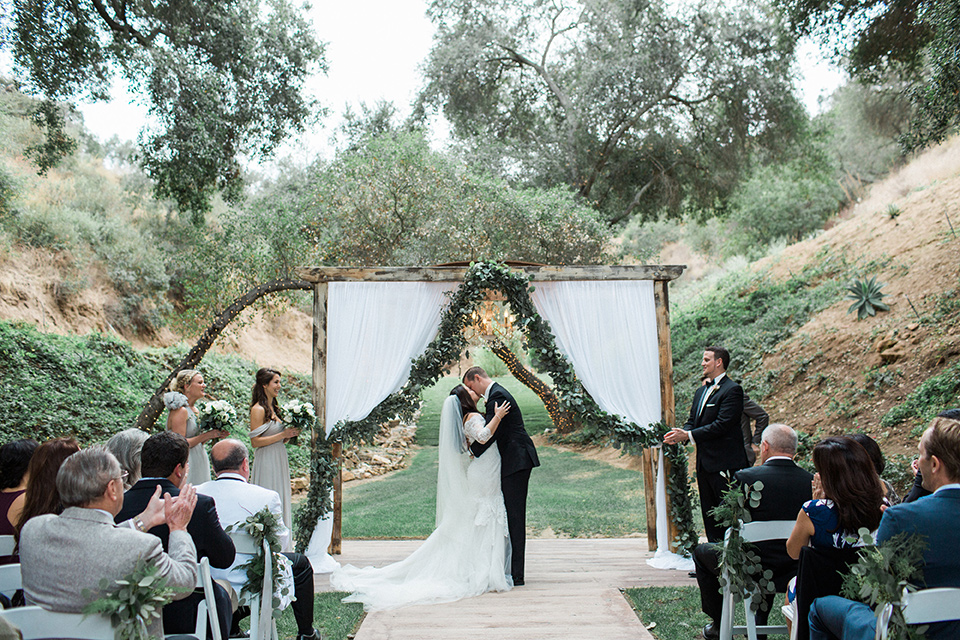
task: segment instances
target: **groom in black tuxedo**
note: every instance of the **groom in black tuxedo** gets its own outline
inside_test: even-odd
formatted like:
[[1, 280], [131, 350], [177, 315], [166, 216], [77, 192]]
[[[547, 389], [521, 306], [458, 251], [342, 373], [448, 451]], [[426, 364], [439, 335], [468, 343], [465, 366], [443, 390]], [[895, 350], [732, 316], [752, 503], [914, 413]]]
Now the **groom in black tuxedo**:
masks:
[[673, 444], [691, 441], [696, 445], [696, 471], [703, 518], [708, 542], [718, 542], [723, 539], [724, 531], [709, 511], [721, 503], [722, 495], [728, 484], [722, 473], [727, 472], [732, 473], [749, 465], [744, 447], [741, 425], [744, 401], [743, 389], [726, 375], [730, 360], [729, 352], [725, 348], [712, 346], [705, 349], [701, 364], [703, 375], [707, 380], [695, 393], [689, 417], [683, 427], [672, 429], [664, 438], [664, 443]]
[[525, 522], [526, 500], [531, 469], [540, 465], [533, 442], [525, 430], [520, 408], [510, 393], [498, 383], [494, 383], [481, 367], [472, 367], [464, 373], [463, 384], [485, 400], [485, 419], [488, 424], [493, 419], [495, 406], [506, 402], [510, 403], [510, 409], [492, 438], [485, 443], [474, 442], [471, 446], [472, 455], [480, 457], [495, 440], [501, 457], [501, 488], [505, 505], [512, 550], [511, 561], [511, 570], [514, 586], [524, 585]]

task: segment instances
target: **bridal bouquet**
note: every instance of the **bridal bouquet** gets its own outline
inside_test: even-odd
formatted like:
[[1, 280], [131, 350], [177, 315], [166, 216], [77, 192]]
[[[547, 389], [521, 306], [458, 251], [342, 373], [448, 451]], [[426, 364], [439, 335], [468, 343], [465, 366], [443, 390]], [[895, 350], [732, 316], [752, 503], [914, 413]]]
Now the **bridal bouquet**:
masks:
[[214, 429], [230, 431], [237, 418], [237, 414], [235, 408], [229, 403], [223, 400], [215, 400], [198, 406], [197, 410], [198, 418], [198, 425], [200, 430], [209, 430]]
[[[283, 421], [291, 427], [304, 431], [311, 431], [316, 421], [316, 417], [314, 408], [312, 404], [294, 400], [290, 400], [281, 406]], [[296, 439], [293, 439], [291, 443], [296, 444]]]

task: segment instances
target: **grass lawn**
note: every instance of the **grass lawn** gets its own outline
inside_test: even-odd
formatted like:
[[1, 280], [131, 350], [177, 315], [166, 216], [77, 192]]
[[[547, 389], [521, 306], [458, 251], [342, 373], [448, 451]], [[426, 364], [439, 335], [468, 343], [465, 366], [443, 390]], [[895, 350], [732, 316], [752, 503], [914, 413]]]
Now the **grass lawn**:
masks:
[[[542, 465], [532, 473], [528, 498], [527, 525], [533, 537], [548, 528], [557, 534], [575, 537], [615, 537], [645, 532], [645, 509], [641, 474], [613, 467], [577, 454], [540, 446], [538, 452]], [[343, 504], [343, 534], [345, 538], [424, 538], [434, 529], [436, 503], [437, 443], [440, 406], [458, 380], [450, 376], [424, 393], [424, 403], [416, 439], [423, 448], [415, 454], [408, 467], [383, 479], [354, 486], [345, 484]], [[539, 433], [552, 423], [536, 395], [510, 377], [505, 382], [520, 406], [529, 433]]]
[[[324, 640], [345, 640], [353, 634], [358, 627], [363, 615], [362, 603], [343, 603], [339, 601], [348, 594], [336, 592], [319, 592], [315, 594], [314, 609], [314, 626], [319, 629]], [[278, 636], [281, 640], [295, 639], [297, 635], [297, 628], [291, 607], [289, 607], [276, 619]], [[241, 624], [241, 628], [249, 630], [249, 616]]]
[[[688, 640], [698, 638], [703, 627], [710, 622], [709, 617], [701, 611], [698, 587], [650, 587], [627, 589], [623, 592], [645, 626], [656, 625], [649, 631], [660, 640]], [[768, 624], [779, 625], [784, 624], [784, 620], [780, 607], [783, 598], [782, 594], [777, 594]], [[734, 624], [745, 624], [741, 605], [737, 604]]]

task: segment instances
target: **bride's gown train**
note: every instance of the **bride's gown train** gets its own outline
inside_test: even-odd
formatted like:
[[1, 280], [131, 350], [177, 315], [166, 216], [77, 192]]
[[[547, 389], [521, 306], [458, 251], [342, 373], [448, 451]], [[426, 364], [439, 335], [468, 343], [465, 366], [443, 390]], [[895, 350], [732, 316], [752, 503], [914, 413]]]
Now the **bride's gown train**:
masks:
[[[331, 573], [330, 584], [334, 589], [352, 592], [343, 602], [362, 602], [366, 611], [385, 610], [409, 605], [448, 602], [479, 595], [488, 591], [504, 591], [513, 587], [509, 572], [509, 541], [504, 504], [500, 488], [500, 457], [497, 447], [491, 447], [479, 458], [471, 459], [461, 444], [459, 403], [454, 395], [444, 403], [441, 424], [437, 528], [418, 549], [404, 560], [381, 568], [345, 566]], [[481, 415], [473, 414], [461, 428], [471, 441], [487, 441], [491, 435]]]

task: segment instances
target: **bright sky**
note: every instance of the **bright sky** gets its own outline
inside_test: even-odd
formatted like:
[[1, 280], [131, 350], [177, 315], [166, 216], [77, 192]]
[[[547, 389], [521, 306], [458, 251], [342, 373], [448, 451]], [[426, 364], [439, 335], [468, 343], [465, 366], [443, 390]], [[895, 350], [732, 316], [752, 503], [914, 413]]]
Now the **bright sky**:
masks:
[[[301, 163], [307, 163], [318, 154], [331, 157], [329, 138], [347, 104], [356, 108], [361, 101], [372, 106], [379, 100], [393, 101], [402, 118], [408, 115], [411, 103], [420, 87], [419, 67], [426, 58], [432, 43], [433, 27], [425, 15], [427, 0], [314, 0], [311, 15], [318, 39], [327, 43], [328, 75], [315, 77], [308, 88], [330, 112], [320, 125], [301, 138], [286, 145], [279, 155], [291, 155]], [[87, 126], [103, 141], [115, 134], [124, 139], [135, 139], [144, 121], [146, 110], [120, 86], [115, 86], [113, 102], [80, 106]], [[843, 74], [823, 59], [814, 45], [807, 43], [800, 47], [800, 87], [808, 112], [819, 113], [818, 100], [826, 97], [842, 82]], [[444, 138], [445, 133], [441, 130], [434, 137]]]

